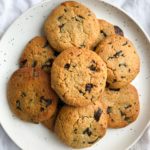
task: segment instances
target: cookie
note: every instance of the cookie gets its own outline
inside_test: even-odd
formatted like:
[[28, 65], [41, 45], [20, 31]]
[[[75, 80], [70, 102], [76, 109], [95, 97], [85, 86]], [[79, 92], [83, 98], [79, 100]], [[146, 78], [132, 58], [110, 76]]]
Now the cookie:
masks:
[[118, 26], [112, 24], [104, 20], [100, 19], [98, 20], [99, 22], [100, 32], [99, 37], [99, 41], [100, 41], [108, 36], [116, 34], [123, 36], [124, 36], [123, 30]]
[[89, 105], [84, 107], [77, 107], [67, 106], [67, 105], [63, 107], [62, 108], [59, 113], [56, 120], [55, 127], [55, 131], [58, 137], [65, 143], [69, 146], [70, 146], [74, 148], [82, 148], [91, 146], [93, 144], [99, 140], [105, 135], [107, 127], [107, 116], [105, 107], [99, 101], [94, 104]]
[[50, 72], [51, 67], [54, 60], [56, 56], [55, 57], [55, 52], [51, 49], [48, 43], [48, 42], [45, 37], [39, 36], [37, 36], [33, 38], [27, 45], [24, 50], [20, 59], [20, 63], [19, 61], [20, 67], [38, 67], [43, 69], [44, 71], [49, 72]]
[[108, 86], [115, 89], [120, 88], [130, 83], [136, 76], [139, 72], [140, 68], [140, 60], [135, 48], [131, 41], [130, 42], [127, 38], [117, 35], [111, 35], [102, 40], [96, 49], [96, 53], [100, 56], [107, 65], [108, 74], [107, 79]]
[[77, 2], [71, 1], [67, 1], [62, 3], [56, 8], [52, 11], [45, 22], [44, 26], [44, 30], [48, 40], [50, 44], [56, 51], [60, 52], [72, 47], [85, 48], [91, 48], [95, 46], [99, 33], [99, 25], [95, 15], [91, 10], [81, 4]]
[[51, 85], [52, 87], [56, 92], [59, 96], [66, 104], [74, 106], [85, 106], [99, 100], [105, 87], [106, 80], [107, 76], [107, 70], [106, 65], [100, 57], [94, 52], [90, 50], [84, 49], [72, 48], [62, 52], [54, 61], [52, 66], [51, 73]]
[[104, 102], [107, 107], [108, 121], [108, 127], [113, 128], [119, 128], [124, 127], [135, 121], [137, 119], [140, 109], [138, 94], [136, 88], [132, 85], [130, 84], [122, 88], [118, 89], [112, 89], [106, 88], [102, 97], [102, 102]]
[[9, 103], [12, 110], [19, 118], [25, 121], [28, 121], [36, 123], [46, 120], [52, 116], [56, 110], [58, 97], [57, 96], [51, 88], [50, 85], [49, 75], [40, 69], [38, 68], [24, 67], [14, 72], [9, 81], [8, 86], [8, 93], [7, 91], [8, 99]]

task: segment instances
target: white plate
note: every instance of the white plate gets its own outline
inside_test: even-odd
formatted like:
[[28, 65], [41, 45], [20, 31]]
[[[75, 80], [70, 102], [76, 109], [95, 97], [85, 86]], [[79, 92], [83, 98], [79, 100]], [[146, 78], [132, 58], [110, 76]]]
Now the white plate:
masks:
[[[42, 149], [47, 150], [51, 149], [58, 150], [63, 150], [70, 149], [58, 140], [57, 137], [41, 125], [37, 125], [29, 123], [25, 123], [14, 116], [10, 110], [7, 102], [6, 93], [6, 89], [8, 80], [10, 76], [18, 67], [18, 60], [23, 49], [27, 42], [33, 37], [37, 35], [42, 34], [42, 29], [43, 23], [45, 19], [52, 9], [61, 2], [64, 0], [50, 0], [41, 3], [30, 9], [15, 21], [7, 31], [1, 40], [0, 45], [0, 97], [0, 121], [3, 127], [7, 133], [11, 138], [20, 148], [30, 150], [40, 150]], [[104, 2], [97, 0], [79, 0], [81, 1], [95, 12], [98, 18], [102, 18], [107, 20], [119, 26], [124, 30], [125, 36], [132, 40], [136, 47], [141, 60], [141, 70], [139, 74], [133, 83], [137, 88], [139, 93], [140, 99], [141, 109], [140, 114], [137, 121], [125, 128], [121, 129], [109, 129], [105, 137], [97, 143], [88, 149], [99, 150], [122, 150], [128, 148], [139, 139], [144, 131], [148, 125], [150, 117], [150, 113], [149, 109], [150, 105], [150, 99], [149, 101], [150, 93], [149, 91], [150, 87], [150, 44], [148, 39], [144, 32], [140, 28], [130, 17], [121, 10]]]

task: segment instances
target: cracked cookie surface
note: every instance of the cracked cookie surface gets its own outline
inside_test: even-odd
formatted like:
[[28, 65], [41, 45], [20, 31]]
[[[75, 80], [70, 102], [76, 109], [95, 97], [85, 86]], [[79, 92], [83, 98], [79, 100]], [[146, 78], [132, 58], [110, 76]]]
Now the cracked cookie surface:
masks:
[[98, 41], [100, 41], [107, 37], [108, 36], [116, 34], [123, 36], [124, 36], [123, 30], [118, 26], [114, 25], [110, 23], [105, 20], [100, 19], [98, 20], [99, 24], [99, 28], [100, 28]]
[[54, 60], [56, 56], [55, 57], [55, 53], [49, 45], [48, 42], [45, 37], [35, 36], [37, 37], [35, 37], [28, 43], [23, 52], [21, 56], [19, 64], [20, 64], [20, 67], [34, 67], [32, 68], [38, 67], [43, 69], [44, 71], [49, 72], [50, 72], [51, 67]]
[[136, 76], [139, 73], [140, 69], [140, 60], [135, 48], [131, 41], [130, 42], [127, 38], [117, 35], [111, 35], [102, 40], [96, 49], [96, 53], [101, 57], [106, 64], [107, 66], [107, 74], [108, 72], [107, 80], [108, 86], [112, 88], [120, 88], [130, 83]]
[[51, 85], [52, 87], [56, 92], [59, 96], [66, 104], [74, 106], [84, 106], [96, 101], [100, 101], [99, 100], [104, 90], [107, 76], [107, 70], [106, 65], [100, 57], [94, 52], [90, 50], [82, 49], [72, 48], [62, 52], [55, 60], [53, 63], [51, 73]]
[[55, 131], [59, 138], [65, 143], [69, 146], [76, 148], [79, 148], [88, 147], [95, 143], [105, 135], [107, 127], [107, 118], [106, 109], [100, 101], [97, 102], [92, 104], [84, 107], [77, 107], [67, 106], [67, 105], [63, 107], [62, 108], [59, 113], [56, 120], [55, 127]]
[[130, 84], [122, 88], [118, 89], [112, 89], [106, 88], [102, 97], [102, 102], [107, 106], [108, 122], [108, 127], [113, 128], [119, 128], [124, 127], [135, 121], [137, 119], [140, 109], [140, 107], [138, 95], [136, 88], [132, 85]]
[[99, 26], [98, 21], [94, 13], [92, 12], [87, 8], [81, 4], [77, 2], [69, 1], [70, 2], [65, 2], [60, 4], [58, 7], [53, 10], [45, 22], [44, 26], [44, 30], [48, 40], [50, 44], [56, 51], [60, 52], [68, 48], [74, 47], [83, 48], [89, 48], [89, 49], [95, 46], [99, 33]]
[[38, 68], [32, 68], [24, 67], [14, 72], [9, 81], [8, 86], [8, 92], [7, 90], [8, 99], [10, 106], [12, 110], [20, 119], [36, 123], [43, 121], [49, 118], [53, 115], [55, 111], [57, 106], [57, 102], [58, 98], [54, 91], [51, 89], [50, 84], [49, 75], [40, 69]]

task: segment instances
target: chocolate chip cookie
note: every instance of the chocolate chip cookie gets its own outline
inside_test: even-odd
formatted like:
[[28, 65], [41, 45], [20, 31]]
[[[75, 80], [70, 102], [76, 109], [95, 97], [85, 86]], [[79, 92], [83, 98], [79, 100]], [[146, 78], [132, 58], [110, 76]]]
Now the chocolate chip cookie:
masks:
[[130, 84], [122, 88], [118, 89], [112, 89], [106, 88], [102, 97], [102, 102], [104, 102], [105, 103], [107, 107], [108, 121], [108, 127], [113, 128], [119, 128], [124, 127], [135, 121], [137, 118], [140, 110], [138, 94], [136, 88], [132, 85]]
[[8, 93], [7, 91], [8, 99], [9, 103], [12, 110], [19, 118], [25, 121], [28, 121], [36, 123], [46, 120], [52, 116], [56, 110], [58, 97], [57, 96], [51, 88], [50, 85], [49, 75], [40, 69], [38, 68], [24, 67], [14, 72], [9, 81], [8, 86]]
[[105, 107], [104, 107], [100, 101], [99, 101], [94, 104], [89, 105], [84, 107], [77, 107], [67, 106], [67, 105], [63, 107], [62, 108], [59, 113], [56, 120], [55, 127], [55, 131], [59, 138], [65, 143], [69, 146], [73, 147], [74, 148], [82, 148], [91, 146], [93, 144], [103, 137], [105, 135], [107, 127], [107, 116]]
[[107, 81], [108, 85], [112, 88], [120, 88], [130, 83], [136, 76], [140, 70], [140, 60], [133, 43], [126, 38], [118, 35], [111, 35], [102, 40], [96, 49], [96, 53], [102, 58], [105, 63], [106, 63], [108, 72]]
[[95, 15], [91, 10], [81, 4], [77, 2], [71, 1], [67, 1], [62, 3], [56, 8], [52, 11], [46, 21], [45, 20], [44, 29], [45, 33], [50, 44], [55, 50], [59, 52], [63, 51], [68, 48], [74, 47], [83, 48], [91, 48], [95, 46], [99, 33], [99, 25]]
[[66, 104], [74, 106], [84, 106], [96, 101], [100, 101], [99, 100], [105, 87], [106, 80], [107, 76], [107, 70], [106, 65], [100, 57], [94, 52], [90, 50], [84, 49], [79, 49], [74, 47], [74, 48], [69, 49], [64, 51], [54, 60], [51, 71], [51, 85], [52, 87], [56, 92], [59, 96]]
[[99, 22], [100, 32], [99, 37], [99, 41], [100, 41], [110, 35], [118, 34], [119, 35], [124, 36], [123, 30], [118, 26], [114, 25], [110, 23], [105, 20], [100, 19], [98, 20]]
[[49, 72], [50, 72], [51, 67], [54, 60], [56, 56], [55, 57], [55, 53], [49, 45], [48, 42], [45, 37], [39, 36], [35, 37], [27, 44], [27, 45], [23, 52], [22, 56], [21, 56], [19, 64], [20, 64], [20, 67], [38, 67], [43, 69], [44, 71]]

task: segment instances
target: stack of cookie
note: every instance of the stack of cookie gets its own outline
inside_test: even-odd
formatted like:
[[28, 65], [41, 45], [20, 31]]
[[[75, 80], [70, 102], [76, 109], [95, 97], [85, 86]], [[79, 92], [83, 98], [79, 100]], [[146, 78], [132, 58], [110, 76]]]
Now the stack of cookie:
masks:
[[136, 77], [140, 69], [140, 61], [135, 48], [130, 40], [124, 37], [123, 31], [117, 26], [115, 26], [102, 19], [97, 19], [94, 13], [88, 8], [78, 2], [68, 1], [61, 4], [51, 12], [44, 24], [45, 37], [39, 36], [32, 39], [27, 45], [23, 52], [19, 62], [21, 68], [13, 73], [8, 84], [8, 101], [13, 112], [22, 120], [37, 123], [42, 123], [48, 128], [53, 130], [63, 142], [72, 147], [77, 148], [89, 147], [104, 136], [108, 127], [113, 128], [120, 128], [126, 126], [135, 120], [139, 113], [139, 103], [137, 89], [129, 83]]

